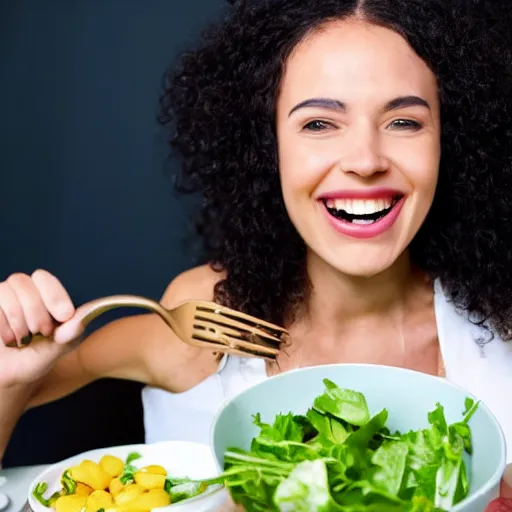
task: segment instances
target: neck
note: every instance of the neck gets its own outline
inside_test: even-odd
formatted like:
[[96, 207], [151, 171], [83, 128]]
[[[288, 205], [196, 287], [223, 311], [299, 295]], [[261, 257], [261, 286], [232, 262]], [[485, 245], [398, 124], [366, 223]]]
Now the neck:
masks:
[[310, 321], [320, 322], [324, 325], [337, 325], [342, 318], [344, 322], [348, 320], [389, 313], [393, 310], [401, 309], [405, 302], [406, 293], [411, 287], [411, 283], [418, 278], [418, 272], [413, 271], [408, 252], [404, 252], [392, 267], [377, 275], [369, 277], [356, 277], [343, 274], [333, 268], [312, 253], [308, 254], [308, 275], [311, 286], [307, 307], [307, 315]]

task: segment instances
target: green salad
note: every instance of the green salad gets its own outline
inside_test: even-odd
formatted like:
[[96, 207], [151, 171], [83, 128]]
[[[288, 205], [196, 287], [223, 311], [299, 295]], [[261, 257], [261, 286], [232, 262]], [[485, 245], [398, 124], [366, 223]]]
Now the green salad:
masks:
[[325, 392], [317, 398], [305, 415], [279, 414], [272, 424], [263, 423], [258, 413], [253, 419], [261, 431], [252, 441], [250, 452], [231, 447], [225, 454], [225, 466], [223, 474], [207, 483], [222, 483], [228, 488], [235, 502], [244, 506], [247, 512], [273, 511], [286, 512], [437, 512], [449, 510], [469, 494], [469, 480], [463, 454], [472, 454], [471, 431], [467, 423], [479, 405], [468, 398], [460, 422], [448, 425], [442, 405], [438, 404], [434, 410], [428, 413], [429, 428], [401, 433], [392, 431], [387, 427], [388, 413], [386, 409], [371, 417], [364, 394], [341, 388], [329, 380], [324, 380]]

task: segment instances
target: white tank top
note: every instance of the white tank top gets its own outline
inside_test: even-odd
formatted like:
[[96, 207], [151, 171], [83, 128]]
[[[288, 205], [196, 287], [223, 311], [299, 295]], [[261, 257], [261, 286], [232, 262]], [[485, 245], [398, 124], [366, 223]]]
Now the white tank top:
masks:
[[[447, 297], [440, 284], [436, 281], [434, 293], [434, 306], [440, 347], [448, 380], [465, 389], [487, 405], [496, 416], [504, 431], [509, 449], [507, 454], [508, 462], [512, 462], [512, 378], [512, 343], [505, 343], [496, 336], [489, 343], [490, 332], [471, 322], [467, 312], [459, 311]], [[182, 440], [209, 443], [209, 435], [214, 416], [224, 402], [249, 387], [267, 378], [265, 361], [260, 359], [225, 356], [219, 365], [217, 372], [190, 390], [177, 394], [146, 386], [142, 394], [146, 443], [169, 440]]]

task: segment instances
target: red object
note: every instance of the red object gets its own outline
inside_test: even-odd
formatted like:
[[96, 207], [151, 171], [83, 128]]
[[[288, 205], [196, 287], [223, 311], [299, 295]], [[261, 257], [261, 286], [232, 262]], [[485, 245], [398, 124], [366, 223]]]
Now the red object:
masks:
[[499, 498], [492, 501], [485, 510], [485, 512], [512, 512], [512, 499]]

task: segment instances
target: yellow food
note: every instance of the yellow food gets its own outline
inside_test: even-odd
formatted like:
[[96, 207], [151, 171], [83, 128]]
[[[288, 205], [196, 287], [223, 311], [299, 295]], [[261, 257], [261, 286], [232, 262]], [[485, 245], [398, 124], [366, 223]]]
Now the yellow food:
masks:
[[103, 490], [99, 490], [95, 491], [87, 498], [85, 506], [85, 512], [96, 512], [101, 509], [106, 509], [114, 506], [113, 496], [110, 493]]
[[105, 455], [100, 459], [99, 465], [103, 470], [113, 478], [120, 476], [122, 474], [124, 467], [124, 462], [117, 457], [109, 455]]
[[70, 476], [77, 482], [80, 482], [86, 484], [94, 490], [103, 490], [109, 487], [111, 476], [107, 473], [96, 463], [89, 460], [83, 460], [79, 466], [72, 467], [69, 471]]
[[81, 496], [89, 496], [93, 491], [93, 489], [85, 484], [78, 481], [74, 495], [75, 494]]
[[162, 466], [156, 465], [150, 465], [142, 468], [138, 471], [145, 473], [149, 473], [159, 475], [167, 476], [167, 471]]
[[[166, 491], [167, 473], [166, 469], [159, 465], [148, 465], [139, 469], [131, 463], [139, 457], [138, 454], [129, 454], [126, 463], [117, 457], [110, 455], [104, 455], [98, 463], [88, 460], [83, 460], [79, 464], [64, 471], [61, 477], [61, 490], [54, 494], [49, 498], [45, 498], [47, 491], [47, 484], [43, 481], [34, 488], [33, 495], [44, 505], [58, 512], [150, 512], [154, 509], [167, 506], [171, 503], [170, 492]], [[195, 489], [202, 493], [206, 488], [199, 486]], [[180, 496], [179, 501], [186, 499]]]
[[134, 484], [130, 484], [128, 485], [114, 497], [114, 501], [116, 505], [123, 505], [131, 501], [137, 497], [145, 491], [143, 487], [136, 483]]
[[122, 508], [127, 512], [148, 512], [155, 508], [162, 507], [169, 505], [171, 502], [170, 496], [162, 489], [153, 489], [140, 495], [134, 500], [125, 504]]
[[71, 495], [63, 496], [58, 498], [55, 503], [54, 507], [56, 512], [81, 512], [81, 511], [85, 504], [88, 496], [80, 496], [73, 494]]
[[158, 474], [145, 473], [140, 471], [136, 473], [135, 472], [134, 477], [136, 484], [138, 484], [146, 490], [157, 489], [163, 489], [165, 485], [166, 476]]
[[115, 478], [113, 479], [112, 479], [109, 485], [109, 489], [110, 493], [114, 496], [118, 494], [124, 487], [124, 486], [120, 479], [119, 478]]

